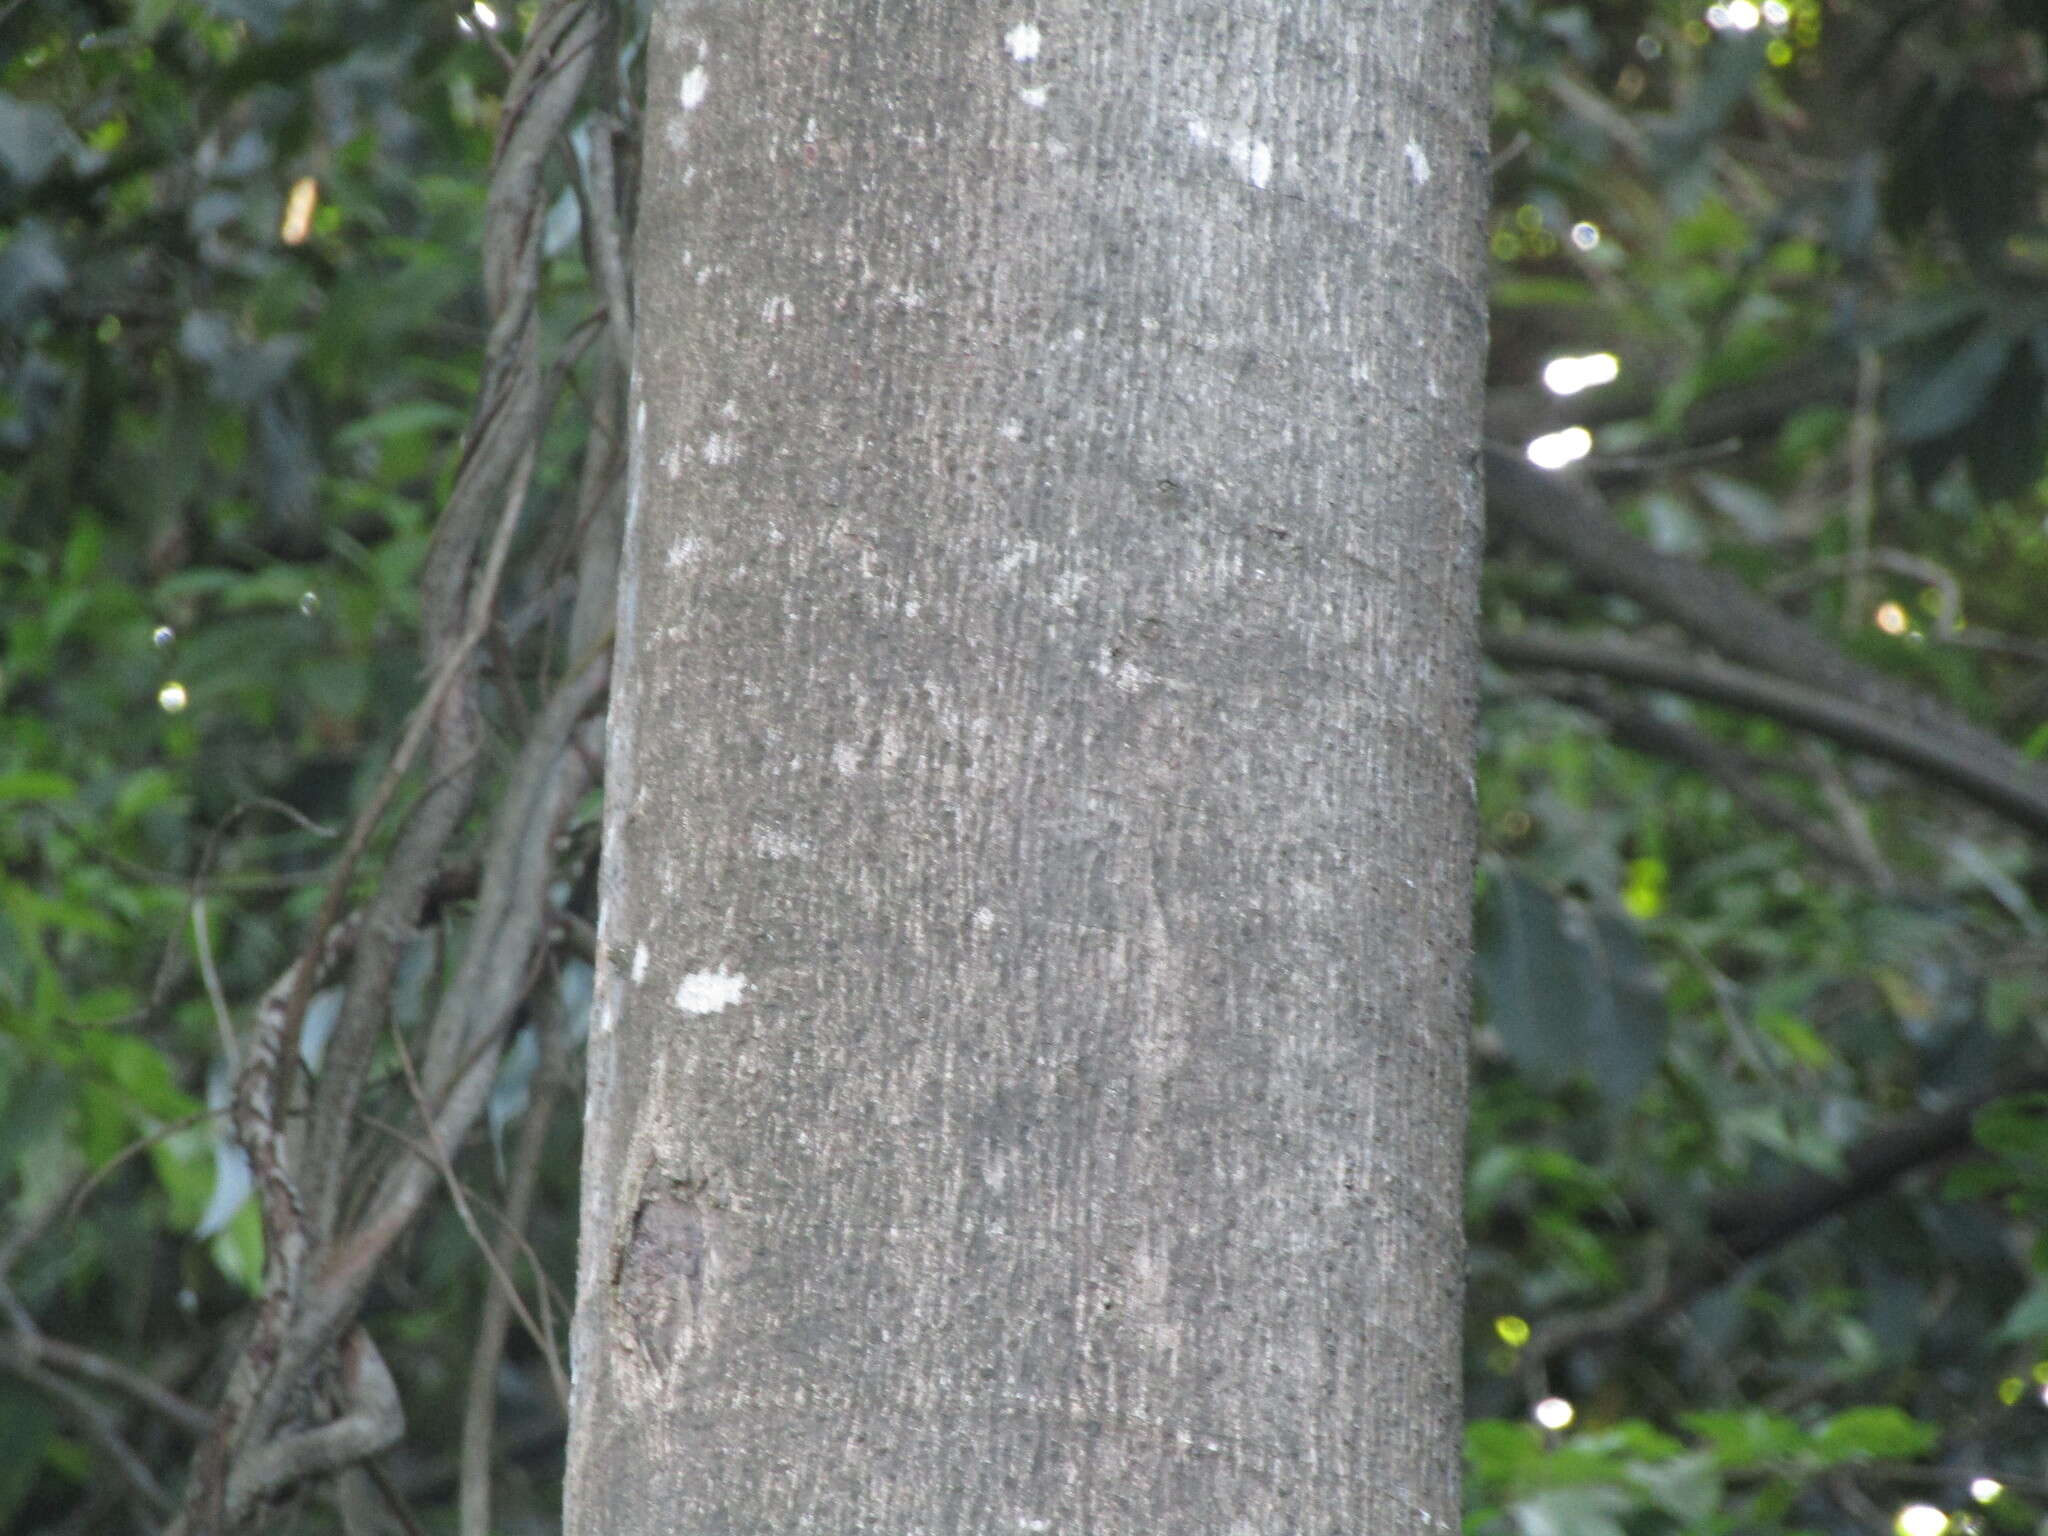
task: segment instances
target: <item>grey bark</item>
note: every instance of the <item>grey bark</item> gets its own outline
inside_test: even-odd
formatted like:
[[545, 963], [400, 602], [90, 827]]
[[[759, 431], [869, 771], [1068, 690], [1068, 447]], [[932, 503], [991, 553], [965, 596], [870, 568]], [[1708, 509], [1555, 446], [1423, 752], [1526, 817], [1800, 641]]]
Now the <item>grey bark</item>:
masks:
[[788, 1], [657, 8], [640, 225], [633, 472], [612, 708], [599, 991], [593, 1022], [567, 1509], [574, 1533], [1399, 1533], [1456, 1528], [1462, 1126], [1477, 542], [1484, 6], [1476, 0], [1335, 4], [1112, 0], [869, 6]]

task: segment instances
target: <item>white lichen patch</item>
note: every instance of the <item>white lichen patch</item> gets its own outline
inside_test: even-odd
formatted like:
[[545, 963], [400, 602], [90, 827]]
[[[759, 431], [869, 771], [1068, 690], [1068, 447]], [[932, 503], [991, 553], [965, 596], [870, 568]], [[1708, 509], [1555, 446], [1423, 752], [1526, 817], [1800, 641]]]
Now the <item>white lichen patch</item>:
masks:
[[1008, 441], [1015, 442], [1021, 441], [1025, 433], [1024, 423], [1018, 418], [1009, 418], [1001, 422], [998, 428], [999, 434]]
[[1232, 141], [1229, 152], [1232, 165], [1249, 184], [1256, 188], [1264, 189], [1270, 182], [1274, 165], [1272, 147], [1264, 141], [1248, 136], [1239, 136]]
[[747, 978], [741, 974], [729, 972], [722, 966], [715, 971], [694, 972], [684, 978], [675, 995], [676, 1005], [686, 1014], [705, 1015], [720, 1012], [740, 1002], [749, 986]]
[[874, 756], [876, 765], [883, 770], [892, 769], [903, 757], [906, 745], [902, 732], [892, 724], [884, 724], [878, 734]]
[[1003, 552], [997, 560], [996, 568], [999, 574], [1013, 574], [1026, 567], [1037, 563], [1045, 553], [1045, 548], [1038, 540], [1028, 539], [1005, 541]]
[[700, 558], [704, 550], [703, 540], [693, 536], [685, 536], [670, 546], [664, 558], [666, 567], [670, 569], [680, 569], [693, 563]]
[[1425, 153], [1418, 143], [1412, 140], [1405, 145], [1404, 151], [1412, 178], [1417, 185], [1424, 185], [1431, 179], [1432, 171]]
[[734, 461], [740, 455], [736, 443], [727, 435], [715, 432], [707, 435], [700, 455], [706, 465], [723, 465]]
[[1042, 44], [1042, 34], [1038, 26], [1029, 21], [1020, 21], [1011, 27], [1004, 36], [1004, 43], [1013, 60], [1020, 63], [1030, 62], [1038, 57]]
[[[1262, 189], [1270, 183], [1275, 164], [1274, 152], [1270, 144], [1247, 133], [1241, 133], [1233, 136], [1223, 148], [1231, 164], [1241, 178], [1254, 187]], [[1184, 121], [1189, 142], [1200, 148], [1210, 148], [1218, 143], [1216, 136], [1200, 117], [1189, 117]]]
[[996, 919], [993, 910], [985, 905], [976, 909], [972, 917], [973, 926], [979, 930], [986, 931], [994, 927]]
[[644, 941], [635, 947], [631, 964], [631, 980], [636, 986], [644, 981], [650, 961], [650, 951]]
[[1049, 89], [1041, 84], [1020, 89], [1019, 98], [1028, 106], [1035, 108], [1044, 108], [1049, 97]]
[[831, 754], [835, 769], [841, 776], [851, 777], [858, 773], [860, 765], [860, 756], [857, 748], [850, 743], [840, 742], [833, 746]]
[[815, 852], [812, 841], [771, 826], [755, 826], [750, 833], [750, 840], [756, 853], [769, 860], [781, 860], [807, 858]]
[[692, 67], [683, 74], [679, 89], [679, 102], [684, 111], [695, 110], [704, 100], [708, 91], [708, 74], [705, 68], [700, 64]]
[[785, 295], [773, 295], [764, 301], [761, 311], [762, 322], [773, 325], [794, 316], [794, 306], [792, 300]]

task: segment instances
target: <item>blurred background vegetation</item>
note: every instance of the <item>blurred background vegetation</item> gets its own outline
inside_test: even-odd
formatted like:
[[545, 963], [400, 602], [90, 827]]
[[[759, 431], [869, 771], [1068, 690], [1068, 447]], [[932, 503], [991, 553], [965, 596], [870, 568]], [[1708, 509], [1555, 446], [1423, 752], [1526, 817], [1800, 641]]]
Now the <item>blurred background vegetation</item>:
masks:
[[[1496, 21], [1488, 609], [1468, 1347], [1470, 1530], [1479, 1536], [2048, 1531], [2048, 789], [2033, 761], [2048, 750], [2048, 234], [2041, 193], [2048, 9], [2040, 0], [1501, 0]], [[0, 8], [0, 1529], [90, 1532], [154, 1529], [175, 1495], [263, 1283], [263, 1226], [230, 1124], [223, 1018], [240, 1023], [303, 947], [338, 854], [422, 693], [420, 575], [480, 381], [488, 328], [479, 253], [500, 104], [532, 8], [358, 0], [11, 0]], [[559, 840], [550, 934], [477, 1134], [455, 1163], [477, 1213], [502, 1207], [517, 1130], [546, 1103], [515, 1273], [534, 1326], [559, 1338], [573, 1281], [578, 1085], [541, 1048], [557, 1022], [574, 1041], [590, 987], [595, 795]], [[492, 1281], [464, 1212], [443, 1201], [383, 1266], [364, 1313], [406, 1403], [406, 1438], [377, 1459], [374, 1500], [302, 1498], [294, 1528], [454, 1530], [465, 1389]], [[587, 446], [574, 352], [508, 560], [481, 681], [489, 773], [510, 763], [563, 648], [564, 519]], [[554, 1530], [561, 1424], [544, 1349], [515, 1325], [496, 1371], [493, 1530]], [[414, 1029], [464, 942], [483, 810], [452, 854], [391, 997], [396, 1029]], [[540, 324], [562, 339], [593, 312], [578, 200], [557, 170], [547, 186]], [[399, 1137], [413, 1112], [395, 1057], [381, 1060], [360, 1116]], [[317, 991], [300, 1042], [312, 1067], [339, 996]], [[606, 66], [630, 83], [637, 50], [630, 17]]]

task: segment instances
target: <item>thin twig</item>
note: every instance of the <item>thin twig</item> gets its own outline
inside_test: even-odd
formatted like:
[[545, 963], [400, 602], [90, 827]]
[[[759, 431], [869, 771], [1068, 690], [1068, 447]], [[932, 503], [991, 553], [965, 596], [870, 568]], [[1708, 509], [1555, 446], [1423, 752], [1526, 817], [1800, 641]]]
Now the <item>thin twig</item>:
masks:
[[214, 1016], [222, 1058], [231, 1077], [240, 1072], [240, 1049], [227, 1000], [217, 970], [212, 952], [204, 896], [195, 896], [190, 903], [191, 921], [195, 950], [205, 989]]
[[[513, 1296], [496, 1287], [485, 1297], [471, 1359], [461, 1439], [461, 1470], [458, 1499], [460, 1536], [490, 1536], [492, 1449], [495, 1436], [498, 1377]], [[511, 1164], [504, 1216], [493, 1268], [508, 1271], [515, 1249], [528, 1248], [523, 1232], [535, 1194], [558, 1089], [564, 1076], [566, 1053], [559, 1002], [540, 1008], [534, 1026], [540, 1037], [540, 1061], [531, 1080], [528, 1103]], [[566, 1382], [556, 1379], [558, 1401], [567, 1413]], [[552, 1343], [551, 1326], [538, 1337]]]
[[2048, 777], [2005, 745], [1990, 739], [1995, 751], [1976, 751], [1979, 734], [1973, 730], [1959, 740], [1854, 697], [1721, 662], [1624, 642], [1583, 640], [1560, 634], [1490, 632], [1482, 638], [1487, 656], [1505, 666], [1598, 675], [1671, 691], [1757, 713], [1916, 770], [2014, 820], [2039, 836], [2048, 837]]
[[483, 1235], [436, 1127], [411, 1058], [402, 1036], [394, 1031], [393, 1040], [406, 1081], [425, 1125], [425, 1145], [449, 1192], [458, 1216], [477, 1248], [482, 1252], [496, 1283], [507, 1302], [539, 1347], [558, 1397], [566, 1412], [569, 1384], [554, 1341], [542, 1331], [534, 1319], [495, 1246]]
[[86, 1392], [5, 1344], [0, 1344], [0, 1368], [59, 1405], [91, 1444], [128, 1485], [138, 1499], [159, 1517], [171, 1511], [172, 1500], [148, 1467], [108, 1422], [105, 1409]]
[[67, 1372], [118, 1391], [156, 1413], [166, 1421], [194, 1436], [205, 1433], [212, 1424], [212, 1415], [139, 1372], [95, 1352], [38, 1333], [18, 1331], [12, 1340], [0, 1340], [0, 1351], [11, 1350], [32, 1363]]

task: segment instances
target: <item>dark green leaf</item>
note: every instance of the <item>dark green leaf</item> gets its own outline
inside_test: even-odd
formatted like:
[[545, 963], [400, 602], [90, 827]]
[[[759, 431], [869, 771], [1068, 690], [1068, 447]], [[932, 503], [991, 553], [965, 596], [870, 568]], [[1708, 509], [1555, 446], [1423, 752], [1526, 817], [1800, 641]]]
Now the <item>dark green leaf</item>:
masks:
[[1892, 434], [1899, 442], [1916, 443], [1948, 435], [1984, 406], [2006, 365], [2017, 338], [1999, 325], [1986, 325], [1953, 350], [1910, 372], [1891, 392], [1887, 404], [1887, 421]]

